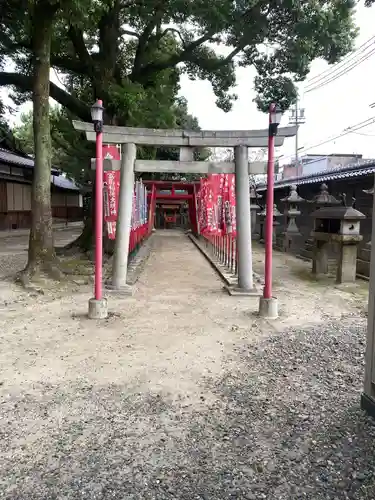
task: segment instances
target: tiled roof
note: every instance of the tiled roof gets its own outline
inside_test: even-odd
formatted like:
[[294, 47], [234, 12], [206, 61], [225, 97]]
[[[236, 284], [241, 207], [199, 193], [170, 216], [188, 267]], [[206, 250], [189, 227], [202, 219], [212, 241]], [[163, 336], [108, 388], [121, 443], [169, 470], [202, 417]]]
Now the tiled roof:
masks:
[[[31, 157], [23, 156], [17, 154], [2, 148], [0, 148], [0, 163], [5, 163], [5, 164], [22, 168], [34, 168], [34, 161]], [[60, 188], [63, 189], [75, 191], [79, 191], [80, 189], [76, 184], [64, 176], [60, 176], [60, 171], [52, 167], [51, 183]]]
[[[358, 162], [340, 167], [332, 168], [332, 169], [297, 177], [292, 177], [275, 181], [275, 189], [287, 187], [293, 184], [301, 185], [326, 182], [331, 180], [351, 178], [375, 174], [375, 159], [370, 159], [368, 160], [359, 160]], [[263, 191], [267, 189], [266, 184], [256, 186], [258, 191]]]
[[34, 162], [32, 158], [28, 157], [24, 157], [11, 152], [4, 149], [0, 148], [0, 161], [9, 164], [25, 167], [33, 168], [34, 166]]
[[[15, 153], [2, 148], [0, 148], [0, 162], [22, 168], [34, 168], [34, 159], [29, 156], [22, 156]], [[58, 169], [52, 168], [53, 173], [58, 173]]]
[[74, 182], [65, 177], [52, 175], [51, 178], [51, 183], [58, 187], [62, 189], [77, 191], [81, 190], [80, 189]]

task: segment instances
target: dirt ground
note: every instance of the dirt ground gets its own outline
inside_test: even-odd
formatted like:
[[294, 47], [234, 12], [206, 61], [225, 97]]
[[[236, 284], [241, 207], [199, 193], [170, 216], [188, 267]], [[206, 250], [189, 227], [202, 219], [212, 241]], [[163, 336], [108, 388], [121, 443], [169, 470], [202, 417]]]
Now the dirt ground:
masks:
[[[257, 318], [258, 298], [229, 297], [223, 290], [222, 283], [200, 253], [183, 233], [159, 232], [153, 238], [152, 253], [139, 280], [133, 297], [109, 297], [110, 319], [98, 323], [86, 319], [90, 287], [82, 287], [78, 293], [28, 294], [6, 281], [0, 282], [0, 498], [13, 499], [230, 499], [299, 499], [374, 498], [373, 424], [359, 409], [359, 397], [362, 386], [367, 293], [367, 283], [361, 282], [354, 286], [337, 287], [332, 280], [312, 281], [308, 264], [283, 254], [275, 254], [275, 293], [280, 303], [280, 319], [270, 323]], [[254, 247], [254, 270], [262, 274], [263, 248]], [[338, 436], [333, 430], [338, 422], [342, 426]], [[343, 466], [350, 461], [350, 471]]]
[[[27, 262], [27, 253], [29, 237], [28, 231], [24, 230], [16, 230], [13, 232], [0, 231], [0, 277], [7, 276], [23, 269]], [[55, 245], [58, 247], [62, 247], [78, 237], [82, 230], [82, 224], [71, 224], [65, 228], [63, 225], [56, 229], [54, 234], [55, 238]]]

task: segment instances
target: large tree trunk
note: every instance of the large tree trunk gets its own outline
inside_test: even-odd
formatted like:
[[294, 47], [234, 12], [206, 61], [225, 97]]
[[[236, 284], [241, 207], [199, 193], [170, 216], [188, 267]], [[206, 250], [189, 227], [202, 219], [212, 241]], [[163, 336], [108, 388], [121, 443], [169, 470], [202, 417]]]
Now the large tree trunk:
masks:
[[82, 252], [83, 253], [88, 253], [92, 252], [93, 248], [94, 238], [94, 229], [95, 225], [94, 222], [95, 198], [94, 187], [91, 194], [89, 198], [88, 206], [84, 202], [84, 225], [81, 235], [72, 242], [67, 245], [63, 248], [59, 249], [59, 254], [76, 253]]
[[46, 0], [41, 0], [35, 4], [33, 19], [33, 40], [34, 62], [33, 85], [33, 117], [34, 151], [35, 156], [32, 191], [32, 202], [31, 225], [28, 255], [28, 263], [23, 276], [29, 280], [41, 272], [49, 274], [54, 278], [62, 277], [55, 265], [56, 259], [53, 237], [51, 202], [51, 143], [49, 109], [49, 94], [50, 56], [54, 17], [57, 10], [56, 4], [52, 5]]
[[[95, 181], [93, 187], [91, 195], [89, 209], [85, 214], [83, 231], [79, 237], [59, 251], [60, 254], [74, 253], [78, 252], [86, 253], [92, 260], [95, 246], [95, 193]], [[113, 255], [114, 249], [114, 241], [109, 239], [103, 223], [103, 249], [105, 257]]]

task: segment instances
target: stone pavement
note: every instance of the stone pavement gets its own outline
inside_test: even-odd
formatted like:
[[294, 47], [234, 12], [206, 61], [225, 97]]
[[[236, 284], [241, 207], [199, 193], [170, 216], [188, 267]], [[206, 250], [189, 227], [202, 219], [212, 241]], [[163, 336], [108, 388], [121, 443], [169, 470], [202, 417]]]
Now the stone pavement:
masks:
[[[256, 317], [257, 298], [229, 298], [211, 267], [185, 235], [175, 232], [159, 232], [153, 238], [151, 255], [139, 280], [134, 297], [109, 297], [110, 318], [103, 322], [91, 322], [86, 317], [90, 288], [73, 295], [33, 296], [11, 289], [0, 305], [0, 394], [2, 403], [0, 417], [0, 498], [23, 500], [72, 499], [188, 500], [265, 499], [273, 500], [368, 499], [375, 497], [373, 477], [375, 470], [374, 446], [375, 426], [359, 409], [359, 397], [362, 386], [366, 291], [366, 284], [344, 288], [309, 280], [308, 264], [283, 254], [275, 254], [275, 292], [279, 298], [282, 317], [271, 324]], [[255, 246], [255, 271], [262, 271], [263, 249]]]

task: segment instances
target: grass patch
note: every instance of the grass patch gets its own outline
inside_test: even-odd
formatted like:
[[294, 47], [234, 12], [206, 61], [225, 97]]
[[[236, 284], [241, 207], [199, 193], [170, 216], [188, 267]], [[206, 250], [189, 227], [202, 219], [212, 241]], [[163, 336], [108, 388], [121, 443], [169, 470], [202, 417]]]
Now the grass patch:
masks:
[[62, 271], [70, 275], [85, 276], [89, 276], [93, 275], [94, 271], [94, 264], [84, 255], [80, 255], [78, 256], [68, 257], [61, 259], [60, 263]]

